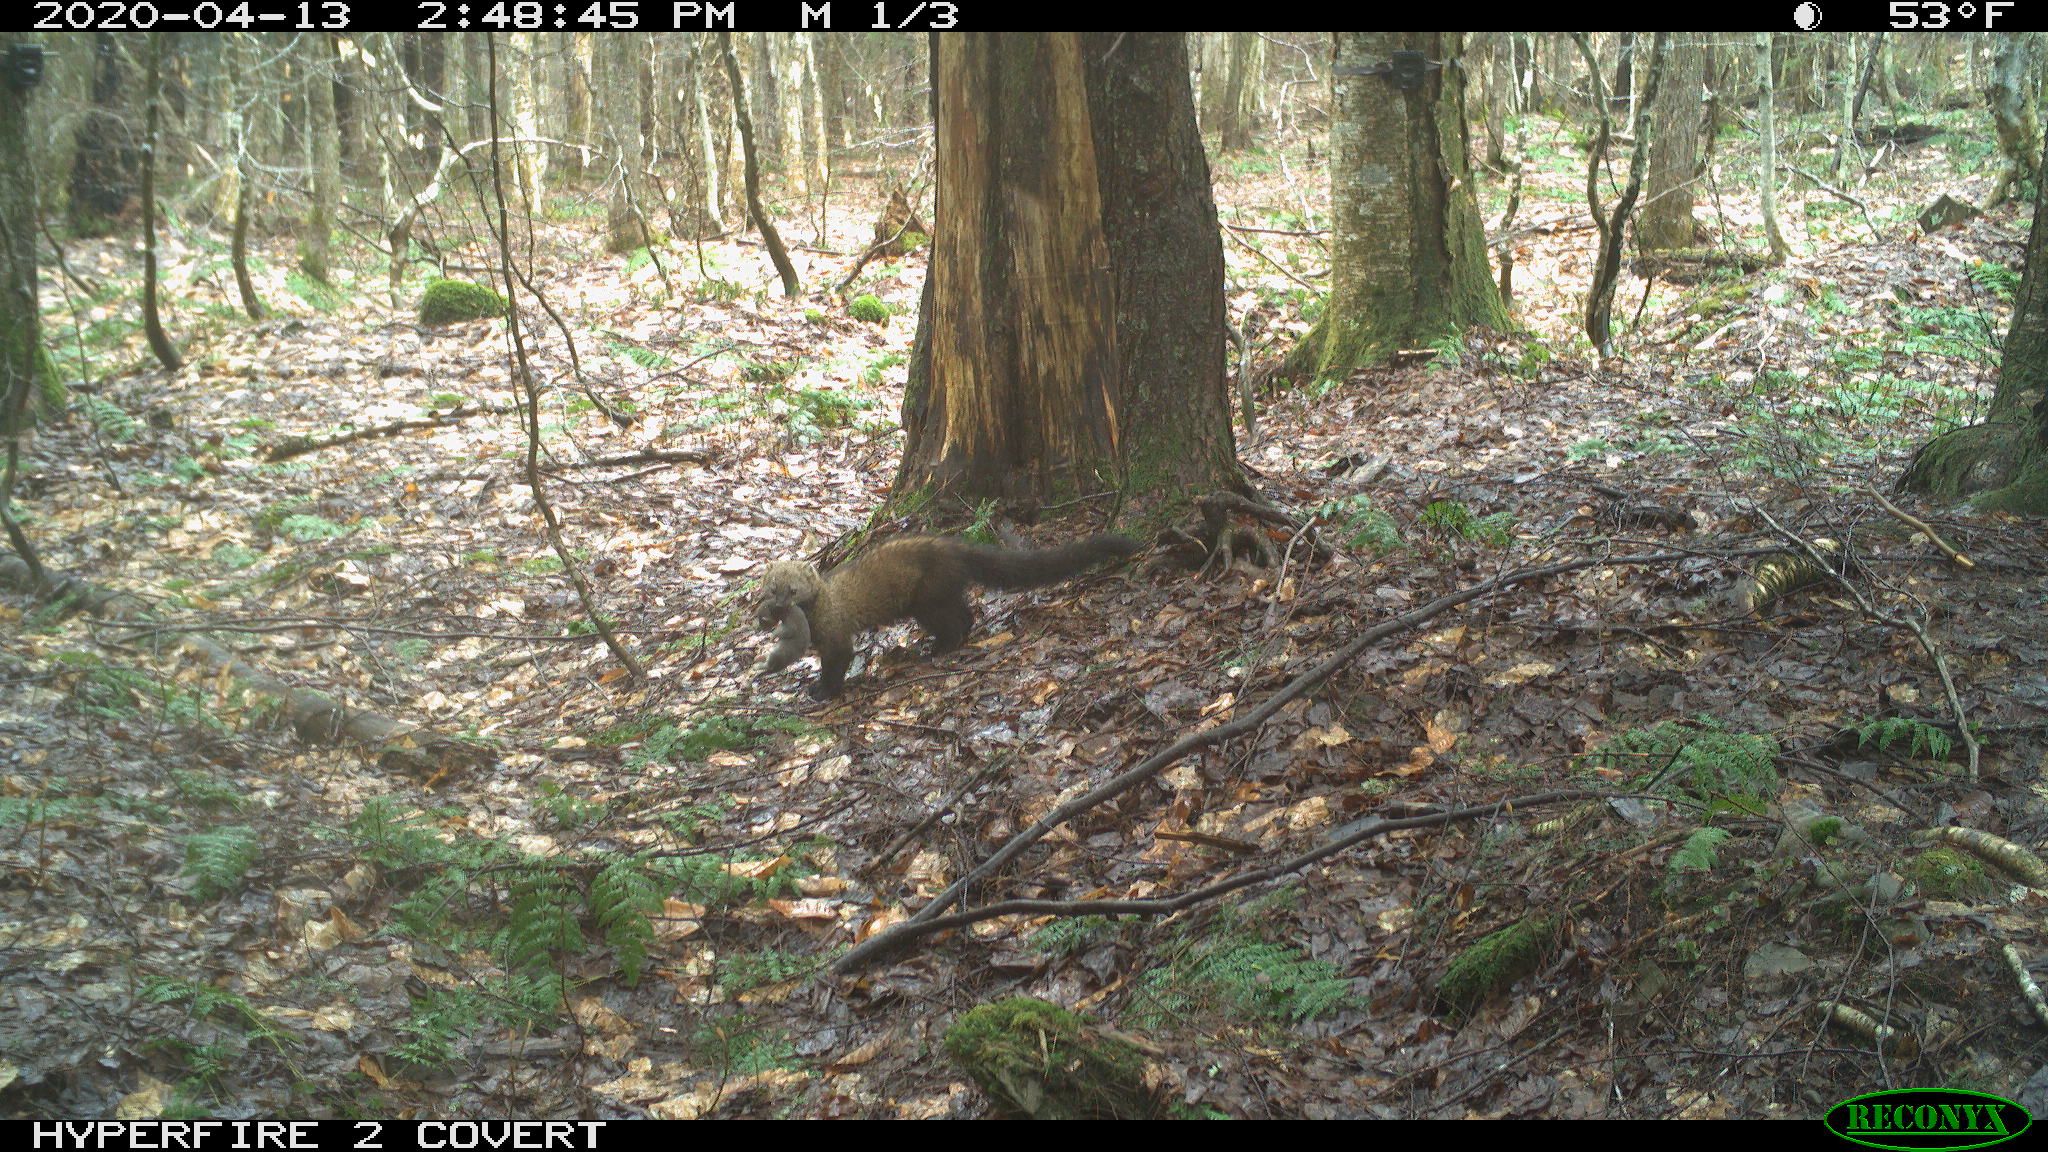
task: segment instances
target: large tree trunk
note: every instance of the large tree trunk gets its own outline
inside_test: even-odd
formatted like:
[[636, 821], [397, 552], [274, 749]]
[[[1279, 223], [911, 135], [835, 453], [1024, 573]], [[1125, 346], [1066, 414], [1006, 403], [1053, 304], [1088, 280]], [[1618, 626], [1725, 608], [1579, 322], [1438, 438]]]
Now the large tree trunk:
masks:
[[94, 32], [90, 62], [82, 65], [92, 72], [91, 108], [86, 112], [77, 133], [68, 180], [67, 223], [74, 236], [105, 235], [132, 204], [141, 178], [142, 148], [137, 144], [124, 100], [125, 80], [121, 54], [113, 32]]
[[2004, 344], [2003, 361], [1987, 421], [1939, 435], [1919, 450], [1899, 481], [1899, 487], [1945, 497], [1973, 496], [1973, 503], [1982, 508], [2048, 515], [2048, 171], [2037, 170], [2035, 211], [2027, 248], [2027, 268]]
[[637, 37], [613, 35], [597, 38], [593, 86], [605, 148], [607, 183], [607, 249], [614, 253], [630, 251], [650, 244], [649, 223], [645, 220], [635, 189], [644, 160], [641, 130], [642, 116], [639, 58], [647, 42]]
[[[29, 404], [37, 389], [41, 346], [37, 291], [36, 228], [37, 204], [29, 147], [29, 98], [34, 89], [0, 85], [0, 435], [15, 436], [22, 432]], [[14, 447], [10, 438], [0, 501], [0, 513], [5, 511], [14, 475]], [[26, 34], [11, 33], [0, 37], [0, 50], [31, 41]]]
[[1462, 71], [1452, 66], [1424, 73], [1420, 88], [1402, 91], [1388, 76], [1364, 72], [1402, 50], [1420, 51], [1428, 61], [1456, 60], [1463, 40], [1459, 33], [1336, 33], [1334, 52], [1335, 113], [1331, 134], [1332, 213], [1335, 227], [1331, 292], [1319, 323], [1288, 357], [1288, 374], [1332, 381], [1394, 350], [1456, 338], [1472, 326], [1507, 328], [1508, 316], [1486, 258], [1484, 234], [1470, 180]]
[[1670, 41], [1662, 81], [1652, 111], [1654, 135], [1650, 144], [1645, 196], [1637, 221], [1636, 238], [1639, 247], [1649, 251], [1693, 248], [1697, 244], [1693, 214], [1695, 182], [1699, 177], [1705, 55], [1700, 33], [1674, 33]]
[[1040, 507], [1106, 491], [1166, 499], [1238, 485], [1225, 373], [1221, 246], [1180, 33], [951, 34], [935, 43], [934, 86], [938, 143], [938, 224], [905, 402], [906, 447], [895, 496], [936, 495]]
[[2015, 184], [2025, 175], [2040, 168], [2040, 131], [2036, 109], [2036, 88], [2032, 81], [2038, 48], [2038, 33], [2012, 33], [2000, 38], [1986, 95], [2001, 148], [2008, 161], [1986, 203], [1987, 209], [2003, 202]]
[[311, 152], [312, 194], [309, 209], [299, 241], [298, 267], [310, 278], [322, 284], [332, 284], [331, 252], [334, 223], [340, 200], [340, 142], [333, 83], [331, 37], [325, 33], [309, 32], [300, 34], [298, 63], [303, 69], [309, 119], [307, 127]]

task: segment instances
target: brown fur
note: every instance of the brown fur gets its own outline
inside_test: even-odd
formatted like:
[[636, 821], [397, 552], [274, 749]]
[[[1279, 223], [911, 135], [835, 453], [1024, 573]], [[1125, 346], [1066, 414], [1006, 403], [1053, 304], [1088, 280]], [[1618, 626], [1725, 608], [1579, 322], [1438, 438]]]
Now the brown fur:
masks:
[[821, 673], [810, 694], [824, 700], [838, 694], [853, 656], [854, 637], [860, 632], [906, 618], [914, 619], [932, 637], [934, 654], [950, 651], [962, 645], [974, 618], [965, 589], [971, 585], [1008, 589], [1033, 587], [1069, 579], [1101, 563], [1130, 556], [1141, 546], [1129, 537], [1103, 533], [1050, 549], [1006, 550], [947, 537], [914, 536], [889, 539], [822, 577], [811, 564], [784, 561], [768, 565], [760, 581], [757, 617], [762, 627], [777, 625], [777, 645], [763, 663], [770, 672], [793, 662], [808, 645], [819, 652]]

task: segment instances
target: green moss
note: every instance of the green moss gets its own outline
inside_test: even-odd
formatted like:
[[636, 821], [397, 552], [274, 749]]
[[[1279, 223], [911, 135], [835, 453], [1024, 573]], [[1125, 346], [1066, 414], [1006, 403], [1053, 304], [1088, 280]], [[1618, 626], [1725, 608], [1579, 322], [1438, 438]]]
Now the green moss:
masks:
[[1477, 1007], [1485, 998], [1534, 970], [1556, 941], [1558, 924], [1547, 917], [1533, 917], [1490, 934], [1462, 952], [1452, 963], [1437, 986], [1437, 1000], [1448, 1012], [1463, 1017]]
[[1974, 506], [1983, 511], [1995, 511], [2034, 516], [2048, 516], [2048, 457], [2037, 457], [2022, 469], [2013, 482], [1982, 494], [1973, 500]]
[[1156, 1117], [1160, 1103], [1145, 1084], [1145, 1058], [1137, 1048], [1094, 1027], [1087, 1018], [1041, 1000], [1019, 997], [976, 1008], [964, 1013], [944, 1035], [944, 1049], [991, 1096], [1005, 1113], [1039, 1119], [1140, 1119]]
[[853, 300], [848, 307], [849, 315], [855, 319], [877, 324], [884, 323], [889, 319], [890, 313], [888, 307], [876, 297], [872, 295], [864, 295]]
[[422, 294], [418, 314], [420, 322], [427, 325], [440, 325], [506, 314], [510, 307], [506, 298], [490, 288], [465, 281], [444, 279], [431, 282]]
[[1933, 899], [1955, 900], [1967, 898], [1980, 890], [1985, 882], [1984, 866], [1974, 857], [1950, 847], [1935, 847], [1921, 853], [1914, 858], [1908, 870], [1908, 877], [1922, 894]]

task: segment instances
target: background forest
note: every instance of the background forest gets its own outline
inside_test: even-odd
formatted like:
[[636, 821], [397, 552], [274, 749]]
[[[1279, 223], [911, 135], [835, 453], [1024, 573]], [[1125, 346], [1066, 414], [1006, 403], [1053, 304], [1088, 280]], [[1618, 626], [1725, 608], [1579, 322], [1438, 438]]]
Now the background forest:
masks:
[[[2048, 288], [2038, 288], [2042, 54], [2037, 34], [78, 34], [0, 36], [0, 431], [0, 1115], [12, 1117], [1804, 1117], [1881, 1087], [1972, 1088], [2047, 1107], [2042, 770], [2048, 730]], [[1034, 591], [980, 591], [966, 647], [929, 655], [909, 622], [865, 634], [843, 694], [813, 702], [816, 660], [768, 673], [753, 584], [768, 561], [841, 563], [905, 531], [1040, 548], [1109, 529], [1144, 545], [1132, 560]]]

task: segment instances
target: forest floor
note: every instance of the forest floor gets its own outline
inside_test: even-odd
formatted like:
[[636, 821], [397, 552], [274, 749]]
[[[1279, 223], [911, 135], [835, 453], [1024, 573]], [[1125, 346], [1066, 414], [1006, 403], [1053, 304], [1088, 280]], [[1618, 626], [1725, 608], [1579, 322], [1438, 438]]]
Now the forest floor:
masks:
[[[762, 678], [743, 586], [765, 560], [810, 556], [870, 524], [902, 447], [895, 424], [923, 257], [869, 267], [859, 285], [897, 310], [866, 324], [820, 293], [785, 302], [751, 242], [602, 257], [589, 203], [536, 222], [544, 288], [573, 331], [585, 384], [575, 385], [563, 331], [532, 307], [525, 339], [544, 390], [542, 471], [570, 553], [649, 674], [636, 685], [592, 635], [527, 488], [503, 322], [425, 328], [374, 290], [317, 306], [277, 240], [258, 280], [281, 317], [240, 319], [216, 237], [174, 232], [166, 259], [182, 371], [156, 370], [136, 333], [132, 244], [75, 242], [45, 301], [45, 326], [83, 383], [29, 439], [18, 504], [52, 572], [129, 594], [149, 609], [126, 619], [66, 613], [9, 590], [0, 616], [0, 1116], [981, 1117], [992, 1105], [941, 1046], [962, 1011], [1006, 996], [1042, 996], [1143, 1038], [1155, 1082], [1177, 1116], [1804, 1117], [1876, 1088], [1943, 1085], [2032, 1097], [2044, 1033], [2000, 948], [2041, 955], [2044, 893], [1916, 833], [1956, 825], [2033, 846], [2048, 832], [2038, 781], [2048, 740], [2048, 526], [1893, 498], [1976, 563], [1966, 571], [1879, 505], [1911, 447], [1988, 397], [2026, 232], [2016, 205], [1925, 236], [1911, 218], [1940, 192], [1983, 194], [1993, 162], [1961, 113], [1954, 134], [1854, 162], [1838, 179], [1860, 205], [1801, 185], [1785, 194], [1797, 258], [1771, 273], [1690, 286], [1623, 281], [1621, 355], [1596, 361], [1573, 328], [1596, 243], [1565, 131], [1534, 135], [1516, 267], [1518, 333], [1264, 400], [1240, 454], [1261, 493], [1315, 527], [1219, 574], [1135, 563], [1035, 593], [983, 593], [969, 647], [938, 659], [906, 653], [908, 626], [868, 636], [844, 696], [824, 707], [803, 695], [814, 661]], [[1307, 851], [1353, 820], [1434, 816], [1174, 917], [988, 919], [852, 974], [823, 966], [906, 917], [1035, 820], [1179, 739], [1243, 716], [1370, 626], [1505, 573], [1578, 559], [1597, 562], [1447, 609], [1377, 642], [1249, 732], [1193, 750], [1148, 783], [1064, 822], [965, 900], [1164, 899]], [[1318, 268], [1323, 170], [1296, 150], [1217, 164], [1227, 239], [1234, 316], [1270, 363], [1296, 333]], [[303, 739], [178, 636], [192, 632], [274, 677], [486, 750], [436, 763]], [[790, 220], [806, 285], [835, 283], [866, 236], [877, 200], [837, 194], [825, 234]], [[1757, 563], [1791, 536], [1824, 543], [1845, 571], [1753, 602]], [[1756, 249], [1749, 194], [1713, 184], [1702, 222]], [[1445, 814], [1562, 788], [1604, 789], [1605, 800]], [[286, 455], [284, 446], [390, 424], [389, 432]], [[1954, 709], [1980, 728], [1974, 778]]]

